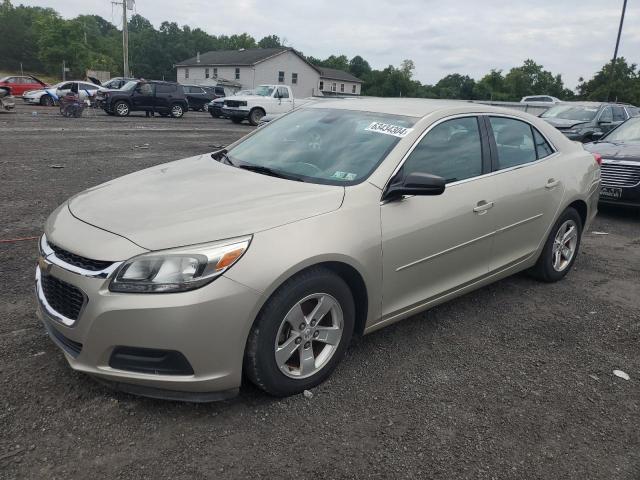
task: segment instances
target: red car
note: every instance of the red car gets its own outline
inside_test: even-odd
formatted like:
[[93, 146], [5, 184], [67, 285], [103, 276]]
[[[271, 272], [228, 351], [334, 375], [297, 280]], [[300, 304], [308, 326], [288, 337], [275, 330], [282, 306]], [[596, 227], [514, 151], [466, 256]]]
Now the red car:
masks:
[[49, 85], [32, 76], [10, 76], [8, 77], [0, 78], [0, 88], [8, 89], [11, 95], [16, 96], [20, 96], [25, 92], [29, 90], [36, 90], [48, 87]]

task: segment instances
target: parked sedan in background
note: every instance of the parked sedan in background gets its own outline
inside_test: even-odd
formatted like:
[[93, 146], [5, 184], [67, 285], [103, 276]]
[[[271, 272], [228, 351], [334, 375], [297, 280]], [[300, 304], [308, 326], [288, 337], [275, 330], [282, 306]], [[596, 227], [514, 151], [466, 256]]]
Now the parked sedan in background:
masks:
[[539, 116], [555, 127], [571, 140], [586, 142], [596, 140], [615, 128], [630, 117], [637, 115], [637, 108], [626, 104], [591, 102], [565, 102], [552, 107]]
[[82, 81], [65, 81], [48, 88], [35, 90], [26, 91], [22, 96], [23, 101], [28, 104], [48, 106], [56, 104], [60, 98], [68, 94], [73, 91], [77, 91], [81, 100], [93, 100], [99, 90], [105, 90], [92, 82]]
[[123, 87], [127, 82], [138, 80], [134, 78], [124, 77], [115, 77], [100, 85], [106, 89], [119, 89]]
[[9, 77], [0, 78], [0, 86], [9, 91], [9, 94], [15, 96], [20, 96], [26, 91], [36, 89], [40, 89], [48, 87], [48, 84], [32, 76], [7, 76]]
[[548, 104], [550, 105], [555, 104], [563, 102], [555, 97], [546, 95], [538, 95], [534, 96], [526, 96], [521, 99], [520, 103], [535, 103]]
[[[570, 271], [578, 253], [582, 232], [588, 228], [597, 211], [600, 171], [596, 158], [537, 117], [496, 107], [453, 101], [363, 98], [356, 101], [332, 100], [312, 103], [286, 115], [221, 150], [135, 172], [75, 195], [52, 213], [45, 226], [36, 273], [38, 312], [53, 342], [63, 350], [70, 365], [124, 391], [161, 398], [207, 401], [235, 396], [244, 376], [269, 394], [281, 396], [299, 393], [323, 382], [340, 362], [354, 334], [368, 333], [525, 269], [545, 283], [559, 281]], [[402, 362], [391, 350], [386, 361]]]
[[628, 120], [610, 133], [598, 141], [585, 145], [585, 150], [602, 155], [600, 201], [617, 205], [640, 206], [640, 116]]
[[224, 95], [224, 90], [222, 87], [218, 87], [221, 94], [216, 94], [215, 92], [198, 85], [183, 85], [182, 88], [189, 104], [189, 109], [197, 111], [207, 111], [208, 105], [211, 101]]

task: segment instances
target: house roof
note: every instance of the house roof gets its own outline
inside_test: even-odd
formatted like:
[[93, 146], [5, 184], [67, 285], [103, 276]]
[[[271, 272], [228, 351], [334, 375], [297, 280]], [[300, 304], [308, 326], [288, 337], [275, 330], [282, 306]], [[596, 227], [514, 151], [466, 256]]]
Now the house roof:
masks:
[[249, 66], [254, 65], [274, 56], [281, 54], [287, 51], [293, 51], [293, 49], [285, 47], [279, 47], [277, 48], [258, 48], [234, 50], [221, 50], [205, 52], [199, 55], [200, 59], [198, 63], [198, 56], [193, 57], [176, 64], [176, 66], [190, 66], [213, 65], [227, 66], [232, 65], [240, 65]]
[[321, 67], [315, 67], [319, 72], [322, 78], [330, 79], [335, 80], [352, 82], [357, 83], [363, 83], [363, 81], [351, 74], [347, 72], [341, 70], [329, 68]]
[[192, 66], [252, 66], [268, 59], [289, 51], [295, 54], [319, 73], [322, 78], [359, 83], [364, 83], [360, 79], [344, 71], [330, 68], [319, 67], [310, 63], [298, 52], [294, 49], [289, 47], [279, 47], [275, 48], [257, 48], [234, 50], [221, 50], [205, 52], [199, 55], [199, 62], [198, 55], [175, 64], [176, 67], [181, 66], [185, 67]]

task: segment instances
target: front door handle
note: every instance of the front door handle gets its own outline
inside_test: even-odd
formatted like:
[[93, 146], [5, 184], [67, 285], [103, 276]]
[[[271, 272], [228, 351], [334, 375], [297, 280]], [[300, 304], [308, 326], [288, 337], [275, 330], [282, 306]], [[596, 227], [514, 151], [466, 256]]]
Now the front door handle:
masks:
[[478, 202], [476, 207], [473, 208], [474, 213], [476, 213], [480, 215], [486, 214], [488, 210], [492, 208], [494, 206], [494, 202], [487, 202], [483, 200], [479, 202]]
[[549, 189], [553, 189], [554, 188], [560, 184], [560, 181], [552, 178], [551, 179], [550, 178], [545, 186], [545, 188]]

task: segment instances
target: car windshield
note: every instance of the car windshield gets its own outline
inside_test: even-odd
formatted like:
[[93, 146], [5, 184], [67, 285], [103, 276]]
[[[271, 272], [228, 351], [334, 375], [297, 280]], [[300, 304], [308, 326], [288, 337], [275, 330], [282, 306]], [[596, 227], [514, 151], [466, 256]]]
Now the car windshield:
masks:
[[376, 113], [334, 109], [309, 108], [296, 111], [268, 124], [229, 151], [228, 158], [237, 166], [249, 165], [265, 168], [310, 182], [335, 185], [352, 185], [365, 180], [414, 124], [415, 118]]
[[270, 96], [273, 92], [275, 87], [271, 86], [264, 86], [264, 85], [256, 88], [254, 92], [255, 95], [264, 96]]
[[617, 142], [640, 142], [640, 117], [636, 117], [628, 120], [622, 124], [603, 139], [604, 141]]
[[581, 106], [561, 105], [550, 108], [540, 116], [543, 118], [555, 118], [559, 119], [581, 121], [585, 122], [592, 121], [595, 117], [598, 111], [598, 106]]
[[138, 81], [129, 81], [123, 85], [120, 89], [123, 90], [133, 90], [136, 86], [138, 83]]

